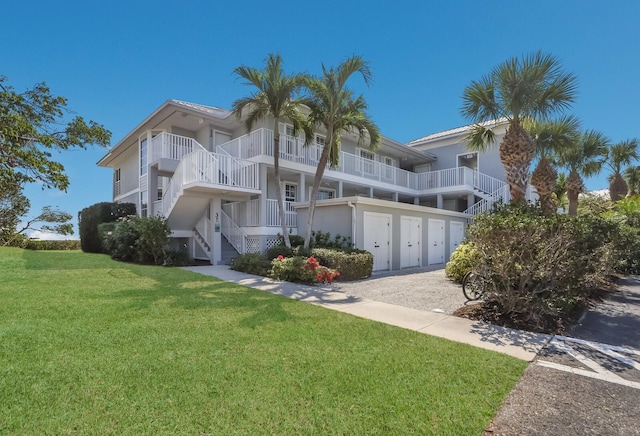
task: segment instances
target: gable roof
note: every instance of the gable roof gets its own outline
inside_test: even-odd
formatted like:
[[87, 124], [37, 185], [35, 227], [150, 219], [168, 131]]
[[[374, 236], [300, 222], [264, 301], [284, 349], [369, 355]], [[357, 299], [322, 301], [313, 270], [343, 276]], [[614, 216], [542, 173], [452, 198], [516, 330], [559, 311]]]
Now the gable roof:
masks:
[[[476, 124], [467, 125], [447, 130], [434, 133], [428, 135], [411, 141], [407, 143], [407, 146], [411, 147], [416, 145], [420, 143], [428, 142], [433, 140], [445, 138], [447, 137], [458, 136], [469, 133]], [[507, 123], [507, 118], [499, 118], [501, 119], [487, 121], [479, 124], [484, 127], [491, 126], [501, 126]]]

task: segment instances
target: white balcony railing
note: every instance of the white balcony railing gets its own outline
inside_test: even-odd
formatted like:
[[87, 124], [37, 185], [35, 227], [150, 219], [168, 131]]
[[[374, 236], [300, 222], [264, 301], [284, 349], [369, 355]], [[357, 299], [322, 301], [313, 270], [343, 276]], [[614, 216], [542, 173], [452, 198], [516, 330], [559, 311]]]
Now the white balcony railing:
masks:
[[230, 156], [211, 153], [201, 150], [183, 156], [166, 188], [162, 200], [162, 207], [163, 215], [167, 216], [180, 195], [185, 185], [196, 183], [244, 188], [257, 190], [259, 185], [259, 173], [257, 164], [240, 160]]
[[[415, 173], [346, 152], [340, 152], [339, 166], [335, 167], [328, 167], [327, 170], [360, 177], [414, 190], [421, 191], [436, 190], [467, 185], [487, 194], [494, 192], [505, 183], [499, 180], [465, 167], [461, 167], [422, 173]], [[238, 158], [249, 159], [262, 155], [273, 157], [273, 131], [262, 128], [218, 146], [219, 151]], [[280, 135], [280, 159], [317, 167], [323, 147], [318, 144], [312, 144], [305, 146], [302, 139], [285, 135]]]
[[[222, 209], [234, 223], [242, 227], [256, 227], [260, 226], [260, 199], [256, 199], [244, 202], [240, 202], [226, 203], [222, 205]], [[277, 200], [273, 199], [266, 199], [266, 218], [265, 227], [281, 227], [278, 211]], [[297, 213], [290, 202], [285, 202], [285, 222], [287, 227], [293, 228], [297, 228]]]
[[[266, 209], [267, 213], [266, 218], [266, 225], [270, 227], [280, 227], [281, 225], [280, 217], [278, 211], [278, 205], [277, 200], [271, 200], [267, 199], [266, 202]], [[297, 212], [292, 206], [290, 202], [285, 202], [285, 221], [286, 227], [297, 228]]]
[[195, 151], [207, 151], [195, 139], [178, 135], [163, 132], [154, 137], [151, 141], [151, 161], [154, 162], [161, 158], [176, 160], [180, 160], [186, 155]]

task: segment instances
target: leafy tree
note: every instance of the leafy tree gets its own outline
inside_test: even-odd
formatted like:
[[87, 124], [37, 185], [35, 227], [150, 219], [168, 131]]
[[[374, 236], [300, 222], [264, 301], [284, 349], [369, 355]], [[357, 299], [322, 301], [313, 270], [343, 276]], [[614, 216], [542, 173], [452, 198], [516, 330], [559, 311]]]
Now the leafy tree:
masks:
[[638, 139], [632, 138], [610, 146], [608, 156], [606, 163], [611, 172], [609, 179], [610, 184], [609, 189], [610, 197], [612, 201], [617, 201], [626, 196], [629, 189], [628, 185], [622, 176], [622, 172], [624, 168], [632, 164], [632, 162], [639, 159], [638, 148]]
[[514, 57], [497, 66], [487, 75], [467, 86], [463, 93], [463, 101], [462, 114], [476, 123], [467, 139], [469, 148], [475, 150], [484, 150], [495, 143], [496, 138], [492, 128], [502, 120], [507, 120], [508, 127], [500, 146], [500, 158], [506, 173], [506, 180], [509, 185], [513, 203], [524, 203], [530, 165], [536, 150], [535, 142], [521, 124], [524, 119], [544, 120], [549, 116], [566, 108], [574, 101], [576, 94], [576, 77], [572, 74], [563, 72], [559, 60], [552, 55], [537, 52], [521, 58]]
[[599, 173], [607, 157], [608, 151], [609, 139], [599, 132], [590, 130], [575, 136], [571, 144], [559, 151], [558, 156], [559, 164], [569, 170], [569, 175], [566, 181], [566, 188], [569, 201], [569, 209], [568, 213], [573, 216], [577, 215], [578, 199], [579, 193], [583, 191], [584, 187], [583, 177], [590, 177]]
[[553, 195], [555, 202], [557, 206], [565, 208], [568, 204], [567, 191], [566, 186], [567, 174], [561, 171], [558, 175], [553, 191]]
[[336, 68], [326, 68], [322, 65], [323, 75], [319, 77], [308, 77], [306, 86], [310, 94], [304, 103], [310, 108], [309, 119], [314, 126], [322, 126], [327, 134], [324, 147], [316, 170], [309, 205], [309, 213], [304, 248], [309, 248], [312, 234], [312, 228], [318, 191], [327, 163], [333, 167], [339, 165], [339, 159], [342, 135], [351, 132], [357, 132], [360, 144], [368, 140], [370, 150], [375, 150], [379, 145], [381, 137], [378, 126], [366, 114], [367, 104], [363, 96], [354, 97], [353, 92], [346, 87], [346, 83], [353, 74], [360, 73], [368, 86], [371, 80], [371, 72], [368, 63], [359, 56], [352, 56], [344, 61]]
[[301, 130], [304, 130], [307, 142], [313, 137], [313, 133], [299, 109], [302, 101], [296, 96], [304, 81], [304, 76], [299, 74], [291, 76], [286, 74], [282, 67], [283, 62], [281, 56], [277, 54], [269, 54], [266, 60], [265, 68], [261, 70], [246, 66], [239, 66], [233, 71], [237, 76], [245, 80], [245, 84], [254, 86], [257, 90], [249, 96], [236, 100], [233, 104], [233, 110], [238, 119], [243, 118], [243, 111], [247, 109], [245, 124], [247, 131], [251, 131], [254, 124], [259, 120], [270, 116], [274, 118], [273, 139], [274, 171], [278, 188], [276, 192], [279, 214], [284, 240], [287, 247], [291, 247], [285, 216], [284, 201], [281, 189], [281, 180], [279, 163], [280, 147], [279, 121], [287, 119], [292, 123], [294, 136]]
[[19, 241], [26, 231], [30, 230], [65, 235], [71, 235], [74, 233], [72, 224], [68, 222], [73, 218], [69, 213], [53, 209], [51, 206], [44, 206], [41, 213], [25, 222], [19, 226], [21, 218], [28, 214], [30, 207], [30, 203], [27, 197], [23, 195], [22, 190], [16, 185], [9, 185], [9, 189], [2, 192], [0, 198], [0, 245], [12, 245]]
[[52, 152], [79, 147], [85, 149], [90, 143], [105, 146], [109, 144], [111, 133], [102, 126], [93, 121], [86, 122], [82, 117], [77, 116], [65, 124], [62, 119], [67, 112], [67, 98], [52, 95], [47, 85], [43, 82], [22, 93], [18, 93], [7, 82], [7, 78], [0, 75], [0, 191], [11, 189], [10, 185], [21, 186], [25, 183], [35, 182], [42, 183], [45, 188], [54, 188], [66, 191], [70, 181], [65, 174], [63, 165], [52, 159]]

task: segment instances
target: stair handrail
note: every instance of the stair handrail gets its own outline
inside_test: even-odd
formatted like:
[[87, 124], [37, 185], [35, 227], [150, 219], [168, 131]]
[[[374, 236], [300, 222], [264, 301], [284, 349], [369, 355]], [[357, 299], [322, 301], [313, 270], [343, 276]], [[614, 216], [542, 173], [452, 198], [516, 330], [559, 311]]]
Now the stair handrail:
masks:
[[246, 242], [248, 235], [222, 210], [220, 211], [221, 221], [221, 233], [229, 242], [239, 254], [246, 254]]
[[194, 230], [200, 237], [204, 242], [207, 249], [210, 249], [209, 239], [211, 220], [204, 214], [195, 225]]
[[505, 184], [492, 193], [491, 193], [489, 198], [483, 199], [462, 212], [473, 217], [478, 214], [489, 210], [496, 202], [501, 201], [505, 203], [510, 200], [510, 194], [509, 185], [505, 183]]

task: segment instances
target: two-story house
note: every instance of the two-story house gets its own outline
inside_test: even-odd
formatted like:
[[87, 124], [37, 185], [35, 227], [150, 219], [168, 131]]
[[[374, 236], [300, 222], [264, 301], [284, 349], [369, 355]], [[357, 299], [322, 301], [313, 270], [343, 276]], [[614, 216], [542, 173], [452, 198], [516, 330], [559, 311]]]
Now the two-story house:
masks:
[[[306, 230], [308, 199], [325, 137], [319, 130], [308, 147], [301, 138], [292, 136], [292, 127], [285, 122], [280, 124], [280, 150], [281, 186], [277, 186], [273, 172], [273, 141], [272, 120], [265, 120], [246, 133], [244, 123], [227, 110], [169, 99], [159, 107], [113, 147], [97, 164], [113, 169], [113, 201], [136, 203], [139, 216], [160, 215], [167, 219], [177, 245], [187, 247], [191, 256], [218, 264], [239, 253], [263, 251], [277, 243], [282, 229], [277, 208], [276, 189], [281, 189], [285, 202], [286, 225], [290, 233], [304, 235]], [[355, 247], [371, 251], [374, 255], [374, 270], [390, 270], [416, 266], [443, 265], [462, 239], [467, 219], [500, 199], [508, 201], [508, 189], [496, 147], [485, 153], [467, 152], [463, 141], [468, 126], [426, 136], [404, 145], [385, 137], [376, 152], [360, 147], [355, 135], [343, 136], [339, 167], [326, 169], [318, 196], [314, 229], [350, 237]]]

